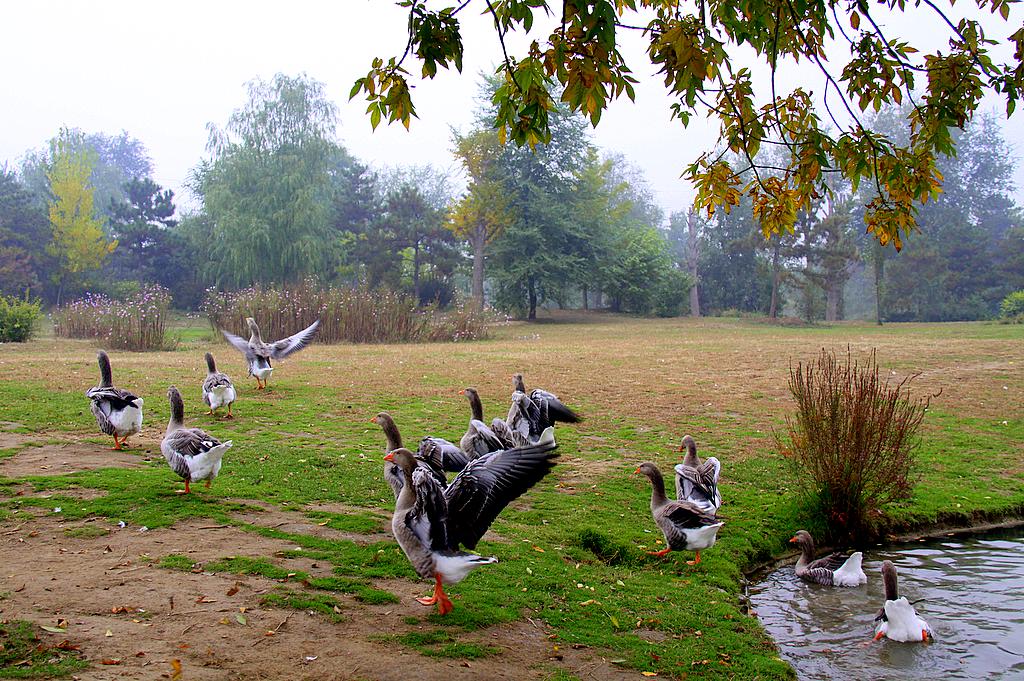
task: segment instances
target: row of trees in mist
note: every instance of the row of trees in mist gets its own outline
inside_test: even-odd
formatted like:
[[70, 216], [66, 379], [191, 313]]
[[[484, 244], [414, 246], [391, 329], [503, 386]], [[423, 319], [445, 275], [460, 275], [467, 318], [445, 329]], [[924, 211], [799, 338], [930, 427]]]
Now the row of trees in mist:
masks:
[[[836, 184], [814, 211], [801, 215], [794, 233], [766, 240], [748, 204], [709, 218], [681, 212], [665, 220], [642, 175], [621, 157], [600, 153], [589, 139], [583, 118], [559, 112], [551, 113], [552, 141], [533, 150], [499, 142], [487, 104], [496, 83], [483, 83], [480, 110], [473, 128], [453, 135], [452, 148], [461, 168], [411, 166], [376, 170], [350, 154], [336, 138], [337, 112], [320, 83], [308, 78], [282, 76], [250, 83], [247, 100], [222, 126], [209, 125], [208, 157], [198, 162], [188, 182], [199, 209], [179, 214], [173, 193], [153, 181], [153, 168], [143, 143], [130, 137], [61, 130], [45, 148], [27, 153], [18, 167], [0, 171], [0, 293], [35, 296], [54, 304], [88, 291], [117, 295], [148, 281], [168, 287], [180, 308], [196, 308], [208, 288], [229, 289], [315, 278], [325, 284], [376, 287], [409, 292], [419, 301], [446, 304], [459, 294], [532, 319], [540, 306], [599, 307], [646, 314], [743, 312], [834, 319], [853, 316], [899, 320], [969, 319], [991, 316], [1006, 293], [1024, 287], [1024, 233], [1011, 194], [1012, 157], [994, 120], [984, 118], [963, 132], [958, 157], [944, 159], [945, 193], [922, 208], [917, 232], [898, 254], [864, 235], [862, 208], [871, 198], [871, 188]], [[874, 125], [897, 130], [900, 111], [883, 111]]]

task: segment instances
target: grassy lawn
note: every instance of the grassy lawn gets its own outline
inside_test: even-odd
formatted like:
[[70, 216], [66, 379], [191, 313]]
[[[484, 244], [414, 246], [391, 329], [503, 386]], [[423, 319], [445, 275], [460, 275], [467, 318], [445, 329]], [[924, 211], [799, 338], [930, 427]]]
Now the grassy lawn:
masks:
[[[446, 618], [423, 614], [432, 632], [389, 637], [385, 642], [424, 654], [474, 660], [500, 652], [466, 640], [476, 630], [529, 617], [553, 628], [552, 646], [589, 648], [616, 666], [678, 678], [792, 678], [757, 620], [742, 613], [740, 598], [743, 569], [788, 550], [787, 540], [797, 528], [820, 529], [820, 521], [802, 513], [791, 477], [771, 437], [793, 407], [786, 386], [790, 363], [813, 359], [822, 346], [863, 357], [876, 348], [879, 364], [894, 380], [920, 373], [911, 385], [915, 395], [935, 395], [923, 425], [919, 483], [910, 502], [890, 510], [893, 531], [934, 523], [964, 524], [1022, 512], [1024, 502], [1024, 325], [964, 324], [783, 328], [739, 320], [640, 320], [599, 314], [584, 316], [559, 315], [539, 323], [503, 325], [489, 341], [446, 345], [314, 346], [279, 366], [266, 393], [256, 393], [238, 355], [200, 323], [182, 331], [176, 352], [111, 354], [115, 383], [145, 397], [146, 422], [139, 444], [157, 456], [150, 464], [17, 479], [0, 478], [0, 520], [22, 507], [62, 506], [65, 519], [101, 517], [156, 529], [198, 516], [294, 543], [303, 556], [331, 564], [335, 577], [315, 577], [289, 567], [291, 555], [240, 558], [241, 547], [224, 547], [224, 558], [207, 570], [266, 576], [284, 583], [266, 602], [333, 613], [339, 593], [368, 604], [396, 601], [387, 582], [416, 576], [388, 533], [392, 496], [382, 477], [383, 435], [368, 419], [381, 409], [391, 412], [409, 445], [428, 433], [458, 440], [470, 415], [459, 388], [478, 387], [488, 420], [507, 411], [511, 373], [523, 371], [528, 385], [552, 389], [586, 418], [582, 424], [555, 429], [561, 458], [553, 474], [505, 511], [479, 550], [500, 559], [451, 589], [457, 608]], [[73, 438], [100, 449], [110, 442], [97, 432], [83, 392], [98, 382], [94, 347], [84, 342], [44, 339], [27, 344], [0, 346], [0, 420], [42, 442]], [[699, 566], [686, 566], [689, 553], [650, 558], [661, 538], [649, 514], [649, 485], [632, 471], [645, 459], [667, 469], [679, 460], [678, 441], [686, 432], [695, 436], [701, 453], [721, 459], [724, 527]], [[182, 485], [159, 458], [158, 445], [169, 412], [165, 391], [173, 383], [183, 391], [187, 421], [235, 443], [214, 486], [186, 497], [174, 494]], [[205, 416], [199, 394], [207, 348], [240, 389], [234, 421]], [[353, 535], [353, 540], [316, 537], [239, 520], [254, 499], [269, 502], [310, 522]], [[190, 569], [188, 558], [169, 553], [152, 557], [168, 569]], [[101, 491], [79, 499], [68, 492], [84, 488]], [[0, 462], [18, 453], [0, 449]]]

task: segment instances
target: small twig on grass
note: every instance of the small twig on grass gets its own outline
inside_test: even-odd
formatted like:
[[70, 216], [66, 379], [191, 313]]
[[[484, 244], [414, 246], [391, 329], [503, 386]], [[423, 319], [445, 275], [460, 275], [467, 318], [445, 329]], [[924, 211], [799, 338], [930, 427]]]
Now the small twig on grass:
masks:
[[193, 622], [184, 628], [178, 635], [179, 638], [189, 631], [198, 624], [197, 622]]
[[196, 528], [199, 530], [206, 530], [219, 529], [228, 528], [232, 525], [222, 524], [223, 525], [203, 526]]

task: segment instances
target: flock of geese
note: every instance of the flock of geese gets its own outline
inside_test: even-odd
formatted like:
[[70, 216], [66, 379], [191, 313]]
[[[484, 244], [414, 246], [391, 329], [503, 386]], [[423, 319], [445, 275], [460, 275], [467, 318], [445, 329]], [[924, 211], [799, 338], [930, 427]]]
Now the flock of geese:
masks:
[[[382, 411], [370, 420], [380, 426], [386, 439], [383, 476], [396, 498], [391, 531], [420, 578], [435, 580], [433, 595], [416, 600], [425, 605], [436, 605], [440, 614], [447, 614], [453, 607], [442, 586], [462, 581], [475, 567], [497, 562], [497, 558], [471, 553], [503, 508], [539, 482], [555, 465], [557, 443], [553, 434], [556, 423], [576, 423], [581, 418], [554, 394], [538, 387], [527, 391], [522, 374], [514, 374], [508, 414], [485, 423], [480, 393], [470, 386], [459, 392], [468, 399], [471, 414], [466, 431], [457, 444], [433, 435], [420, 439], [415, 451], [407, 449], [392, 415]], [[661, 557], [672, 551], [696, 551], [690, 565], [700, 563], [700, 551], [712, 547], [724, 522], [717, 516], [722, 500], [718, 485], [722, 463], [714, 456], [701, 461], [695, 440], [687, 434], [679, 447], [684, 459], [674, 467], [676, 500], [667, 497], [663, 474], [653, 462], [643, 462], [634, 471], [647, 477], [651, 486], [651, 513], [664, 538], [665, 549], [648, 553]], [[185, 428], [183, 399], [176, 386], [166, 391], [172, 411], [160, 449], [171, 469], [184, 480], [187, 494], [192, 482], [205, 481], [207, 488], [218, 474], [231, 441], [222, 442], [198, 428]], [[114, 449], [121, 449], [142, 426], [142, 398], [113, 385], [109, 357], [102, 350], [98, 354], [101, 384], [86, 392], [100, 430], [114, 439]], [[223, 335], [246, 359], [249, 375], [257, 380], [257, 390], [265, 389], [275, 361], [299, 351], [313, 340], [319, 321], [292, 336], [270, 343], [264, 342], [254, 318], [247, 318], [249, 341], [222, 330]], [[859, 551], [847, 558], [837, 553], [815, 561], [812, 535], [801, 529], [790, 541], [802, 548], [795, 574], [804, 580], [827, 586], [856, 586], [866, 582]], [[927, 640], [932, 632], [905, 598], [898, 597], [896, 568], [887, 560], [882, 567], [886, 600], [877, 618], [877, 636], [900, 641]], [[202, 384], [202, 397], [211, 415], [224, 406], [230, 419], [237, 392], [229, 377], [218, 370], [212, 354], [205, 354], [208, 373]]]

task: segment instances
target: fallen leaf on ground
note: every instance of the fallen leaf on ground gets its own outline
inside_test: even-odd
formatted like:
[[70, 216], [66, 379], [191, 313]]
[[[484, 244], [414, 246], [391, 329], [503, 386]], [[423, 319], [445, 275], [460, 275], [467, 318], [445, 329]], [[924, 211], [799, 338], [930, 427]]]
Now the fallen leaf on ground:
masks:
[[41, 625], [41, 628], [45, 631], [52, 633], [66, 633], [66, 626], [65, 628], [49, 626], [45, 625]]
[[194, 602], [198, 604], [205, 603], [214, 603], [217, 601], [214, 599], [210, 599], [204, 595], [200, 595], [200, 597]]
[[182, 665], [179, 659], [172, 659], [170, 662], [173, 672], [171, 676], [171, 680], [179, 679], [182, 674]]
[[114, 659], [105, 659], [101, 660], [101, 665], [119, 665], [122, 663], [122, 659], [116, 658]]
[[247, 623], [247, 618], [242, 614], [240, 613], [235, 615], [235, 620], [241, 625], [246, 625]]
[[226, 594], [228, 596], [232, 596], [239, 592], [239, 586], [236, 584], [229, 589]]

